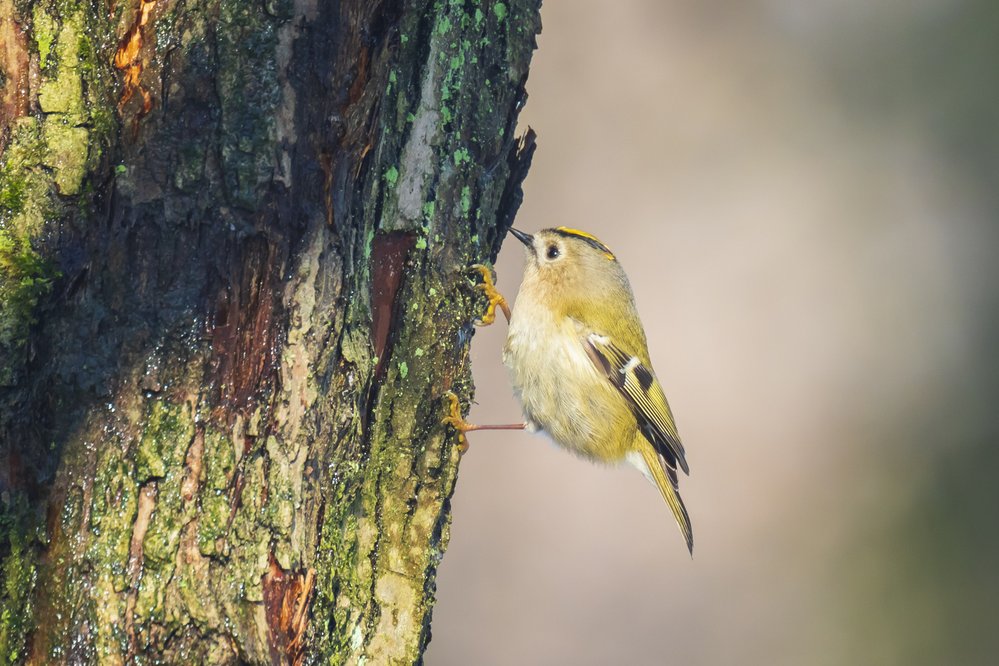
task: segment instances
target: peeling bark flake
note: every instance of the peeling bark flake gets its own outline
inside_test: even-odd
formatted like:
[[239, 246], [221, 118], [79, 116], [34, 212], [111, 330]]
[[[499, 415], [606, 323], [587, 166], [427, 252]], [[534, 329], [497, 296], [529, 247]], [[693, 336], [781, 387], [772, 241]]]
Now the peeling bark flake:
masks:
[[114, 66], [124, 72], [123, 90], [117, 106], [120, 114], [124, 115], [123, 110], [137, 91], [141, 95], [142, 105], [133, 118], [133, 130], [139, 122], [151, 110], [153, 102], [151, 93], [139, 83], [144, 66], [141, 50], [143, 46], [145, 29], [158, 0], [139, 0], [139, 5], [134, 22], [122, 39], [114, 55]]
[[204, 428], [198, 428], [186, 458], [185, 465], [185, 474], [181, 486], [181, 493], [182, 497], [185, 502], [191, 502], [196, 495], [198, 488], [203, 465], [204, 443]]
[[15, 118], [28, 114], [29, 102], [29, 57], [27, 35], [22, 25], [15, 20], [14, 5], [13, 0], [0, 0], [0, 47], [0, 155], [2, 155], [9, 137], [8, 131]]
[[371, 305], [373, 316], [373, 342], [375, 353], [379, 360], [376, 369], [376, 376], [380, 374], [386, 358], [385, 351], [392, 322], [396, 295], [400, 285], [403, 271], [409, 252], [415, 244], [415, 235], [411, 233], [393, 232], [378, 235], [374, 238], [371, 259], [372, 290]]
[[128, 575], [130, 583], [126, 604], [125, 625], [125, 631], [129, 641], [128, 657], [125, 661], [131, 661], [137, 650], [134, 613], [138, 595], [144, 556], [143, 549], [143, 543], [156, 505], [157, 485], [156, 481], [151, 481], [141, 488], [139, 496], [137, 514], [133, 528], [129, 554], [128, 569]]
[[289, 571], [282, 569], [271, 552], [269, 570], [262, 578], [263, 598], [268, 629], [268, 638], [272, 663], [276, 665], [297, 666], [303, 662], [305, 633], [308, 625], [308, 610], [315, 585], [315, 570]]

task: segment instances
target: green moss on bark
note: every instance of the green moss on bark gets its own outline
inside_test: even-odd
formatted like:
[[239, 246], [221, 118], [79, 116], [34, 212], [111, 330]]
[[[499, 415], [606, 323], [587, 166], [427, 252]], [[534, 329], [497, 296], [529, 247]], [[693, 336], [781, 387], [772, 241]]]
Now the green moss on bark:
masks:
[[88, 32], [98, 32], [107, 22], [100, 12], [90, 17], [80, 2], [39, 2], [31, 8], [31, 38], [38, 55], [41, 76], [35, 83], [40, 114], [16, 119], [0, 167], [0, 386], [15, 386], [22, 374], [29, 334], [57, 274], [52, 261], [40, 253], [38, 240], [47, 224], [77, 208], [66, 198], [78, 195], [112, 129], [109, 122], [95, 124], [91, 108], [107, 116], [103, 73], [109, 65], [90, 45]]
[[10, 236], [20, 239], [30, 239], [40, 232], [47, 218], [51, 217], [56, 209], [49, 196], [50, 180], [42, 165], [46, 150], [41, 133], [41, 125], [34, 117], [22, 117], [14, 121], [11, 139], [0, 163], [0, 229]]
[[0, 228], [0, 330], [0, 387], [15, 385], [25, 361], [25, 351], [31, 326], [35, 323], [38, 304], [51, 290], [53, 280], [57, 274], [51, 265], [34, 252], [26, 240], [13, 236]]
[[101, 601], [93, 606], [94, 648], [99, 656], [106, 658], [128, 651], [129, 638], [126, 629], [127, 606], [125, 593], [132, 584], [130, 565], [132, 530], [138, 509], [139, 487], [134, 481], [132, 465], [126, 460], [119, 442], [113, 442], [99, 454], [90, 513], [90, 543], [86, 554], [93, 567], [92, 579], [94, 588], [93, 597]]
[[[41, 162], [52, 169], [56, 190], [63, 195], [78, 194], [86, 172], [89, 148], [89, 116], [84, 101], [80, 46], [85, 29], [85, 19], [82, 10], [63, 15], [55, 42], [53, 74], [43, 78], [38, 94], [39, 105], [45, 116], [42, 125], [42, 142], [45, 147]], [[36, 34], [40, 54], [51, 48], [54, 26], [45, 11], [35, 11], [41, 32]]]
[[233, 445], [230, 440], [214, 428], [209, 428], [205, 434], [202, 482], [203, 489], [200, 495], [200, 504], [199, 519], [197, 523], [197, 545], [202, 555], [209, 556], [220, 556], [228, 553], [228, 546], [225, 540], [231, 511], [229, 495], [230, 484], [235, 465]]
[[135, 609], [136, 622], [162, 622], [167, 618], [164, 603], [167, 587], [174, 572], [181, 531], [186, 521], [193, 517], [194, 507], [183, 501], [181, 487], [185, 472], [184, 460], [194, 437], [194, 421], [188, 405], [170, 403], [164, 400], [153, 400], [145, 420], [146, 426], [139, 443], [136, 474], [140, 484], [156, 482], [155, 506], [142, 542], [142, 584], [139, 588]]
[[0, 532], [5, 538], [5, 550], [0, 552], [0, 664], [17, 664], [23, 659], [26, 636], [34, 626], [31, 601], [31, 595], [37, 579], [35, 559], [35, 548], [37, 537], [36, 520], [25, 498], [21, 495], [13, 498], [9, 496], [0, 503]]

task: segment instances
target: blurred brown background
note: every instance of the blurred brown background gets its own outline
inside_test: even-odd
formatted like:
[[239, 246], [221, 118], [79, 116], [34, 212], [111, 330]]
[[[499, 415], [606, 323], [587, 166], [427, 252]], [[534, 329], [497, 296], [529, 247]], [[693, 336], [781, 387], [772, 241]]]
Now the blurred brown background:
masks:
[[[596, 468], [527, 433], [473, 433], [455, 496], [451, 543], [441, 569], [428, 664], [990, 664], [999, 658], [999, 510], [997, 436], [997, 220], [999, 213], [999, 4], [940, 0], [878, 1], [547, 0], [523, 121], [539, 132], [539, 147], [516, 225], [527, 231], [564, 224], [592, 231], [614, 249], [630, 275], [656, 367], [675, 412], [692, 471], [680, 484], [696, 533], [693, 561], [657, 491], [631, 468]], [[520, 420], [501, 358], [504, 322], [478, 333], [474, 344], [478, 424]], [[519, 284], [523, 249], [511, 239], [498, 262], [500, 288], [512, 298]]]

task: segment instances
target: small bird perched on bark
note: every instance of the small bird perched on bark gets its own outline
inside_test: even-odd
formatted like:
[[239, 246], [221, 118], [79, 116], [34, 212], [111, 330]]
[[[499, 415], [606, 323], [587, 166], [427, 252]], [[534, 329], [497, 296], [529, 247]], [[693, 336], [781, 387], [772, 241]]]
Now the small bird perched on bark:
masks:
[[504, 310], [510, 324], [503, 357], [525, 414], [525, 424], [498, 426], [473, 426], [465, 423], [457, 411], [457, 399], [452, 396], [452, 415], [445, 420], [463, 433], [470, 430], [523, 428], [547, 433], [557, 444], [583, 457], [603, 463], [629, 462], [655, 483], [674, 516], [692, 554], [693, 540], [689, 517], [678, 491], [677, 467], [690, 473], [668, 402], [652, 368], [645, 334], [640, 322], [629, 281], [613, 253], [593, 235], [574, 229], [560, 227], [528, 234], [512, 228], [510, 232], [527, 247], [524, 276], [511, 317], [504, 300], [493, 287], [489, 270], [478, 266], [486, 282], [480, 286], [491, 302], [482, 323], [491, 323], [497, 304]]

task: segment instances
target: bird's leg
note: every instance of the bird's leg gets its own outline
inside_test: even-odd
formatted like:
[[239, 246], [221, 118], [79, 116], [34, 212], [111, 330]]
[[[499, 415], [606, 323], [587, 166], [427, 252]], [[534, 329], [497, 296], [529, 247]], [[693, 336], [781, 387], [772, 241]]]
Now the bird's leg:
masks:
[[460, 408], [460, 403], [457, 395], [450, 391], [445, 394], [449, 401], [449, 415], [442, 420], [442, 423], [449, 425], [459, 432], [459, 444], [462, 454], [468, 450], [468, 443], [464, 433], [477, 430], [522, 430], [526, 428], [526, 423], [493, 425], [475, 425], [467, 423], [461, 415]]
[[490, 325], [494, 322], [496, 315], [496, 307], [499, 306], [508, 322], [510, 321], [511, 313], [509, 306], [506, 300], [499, 292], [496, 288], [491, 269], [483, 264], [475, 264], [470, 267], [478, 272], [482, 275], [483, 282], [476, 285], [476, 289], [482, 291], [488, 300], [488, 305], [486, 311], [476, 323], [478, 326], [486, 326]]

